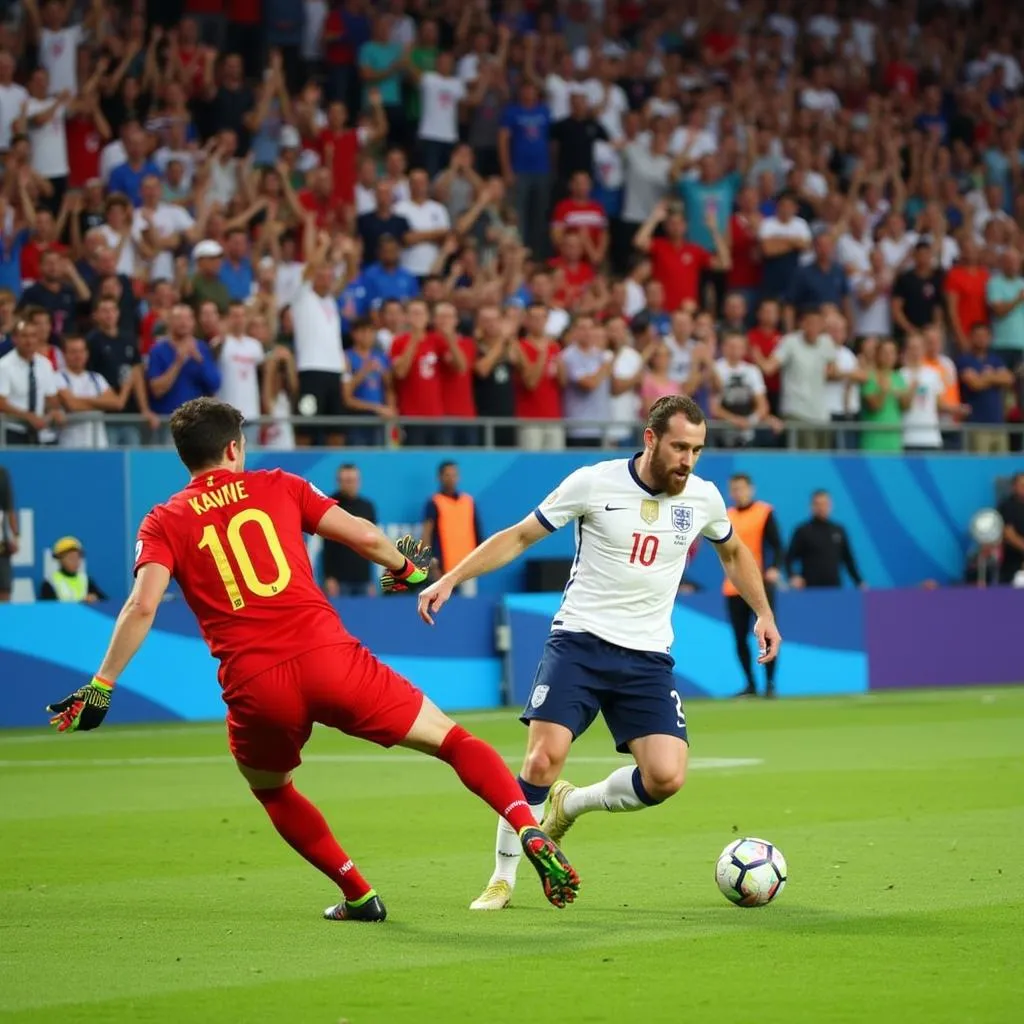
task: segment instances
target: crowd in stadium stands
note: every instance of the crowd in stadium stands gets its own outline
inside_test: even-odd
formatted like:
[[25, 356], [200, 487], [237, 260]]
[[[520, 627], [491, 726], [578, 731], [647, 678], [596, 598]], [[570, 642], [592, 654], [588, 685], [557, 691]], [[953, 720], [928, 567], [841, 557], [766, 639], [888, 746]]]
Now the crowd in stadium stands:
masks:
[[[516, 417], [491, 439], [532, 449], [634, 443], [646, 408], [662, 394], [690, 393], [719, 424], [716, 444], [906, 450], [960, 446], [995, 452], [1016, 443], [1005, 425], [1021, 416], [1024, 348], [1024, 78], [1019, 61], [1024, 9], [988, 0], [722, 0], [340, 0], [27, 0], [0, 5], [0, 407], [8, 443], [87, 446], [167, 441], [166, 416], [191, 396], [219, 394], [254, 420], [249, 440], [278, 448], [311, 443], [473, 445], [485, 439], [474, 418]], [[303, 422], [310, 416], [359, 417], [357, 427]], [[114, 412], [136, 414], [135, 424], [102, 421]]]

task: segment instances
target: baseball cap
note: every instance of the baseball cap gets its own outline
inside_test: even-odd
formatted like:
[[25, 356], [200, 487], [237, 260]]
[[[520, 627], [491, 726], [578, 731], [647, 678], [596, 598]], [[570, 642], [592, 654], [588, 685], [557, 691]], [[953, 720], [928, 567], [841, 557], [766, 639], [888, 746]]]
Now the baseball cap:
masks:
[[214, 258], [223, 256], [223, 250], [220, 244], [214, 240], [207, 239], [200, 242], [193, 248], [192, 255], [193, 259]]
[[286, 124], [282, 126], [280, 133], [280, 147], [284, 149], [299, 148], [301, 141], [299, 133], [297, 129], [292, 125]]
[[72, 536], [64, 536], [56, 541], [52, 549], [52, 553], [54, 557], [59, 557], [65, 554], [75, 551], [81, 552], [84, 550], [80, 541], [76, 538]]

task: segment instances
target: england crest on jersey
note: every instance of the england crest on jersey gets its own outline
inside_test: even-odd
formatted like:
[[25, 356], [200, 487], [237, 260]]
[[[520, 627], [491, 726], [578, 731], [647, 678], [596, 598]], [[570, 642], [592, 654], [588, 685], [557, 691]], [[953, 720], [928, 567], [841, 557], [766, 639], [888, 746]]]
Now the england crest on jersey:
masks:
[[683, 533], [689, 532], [692, 528], [693, 522], [693, 510], [691, 506], [687, 505], [673, 505], [671, 508], [671, 519], [673, 528], [677, 531]]

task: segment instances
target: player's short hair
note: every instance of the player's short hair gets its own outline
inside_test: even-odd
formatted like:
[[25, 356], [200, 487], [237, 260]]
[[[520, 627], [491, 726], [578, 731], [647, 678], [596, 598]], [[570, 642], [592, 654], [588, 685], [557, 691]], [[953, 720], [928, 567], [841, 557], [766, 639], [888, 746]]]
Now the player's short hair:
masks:
[[212, 398], [203, 397], [187, 401], [173, 413], [170, 419], [170, 427], [174, 443], [181, 461], [190, 471], [195, 472], [216, 466], [222, 461], [226, 449], [231, 441], [241, 444], [243, 415], [234, 407], [226, 403]]
[[646, 424], [646, 429], [650, 429], [658, 439], [662, 437], [668, 429], [669, 423], [674, 416], [682, 414], [687, 421], [695, 425], [699, 425], [707, 422], [705, 416], [699, 405], [690, 397], [681, 395], [660, 397], [651, 407]]
[[457, 468], [457, 463], [453, 460], [446, 460], [441, 462], [438, 468], [438, 476], [442, 475], [448, 468]]

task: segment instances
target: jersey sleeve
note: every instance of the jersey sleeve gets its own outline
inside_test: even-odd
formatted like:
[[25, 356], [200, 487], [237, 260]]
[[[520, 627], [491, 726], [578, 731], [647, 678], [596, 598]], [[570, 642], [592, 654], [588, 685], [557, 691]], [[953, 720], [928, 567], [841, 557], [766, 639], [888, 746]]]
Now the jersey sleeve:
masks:
[[291, 488], [299, 506], [303, 532], [307, 534], [314, 534], [321, 520], [328, 510], [336, 505], [335, 501], [310, 482], [292, 474], [283, 474], [288, 478]]
[[728, 516], [724, 500], [717, 487], [712, 486], [708, 501], [708, 520], [700, 534], [715, 544], [720, 544], [728, 540], [733, 532], [732, 524]]
[[569, 475], [561, 484], [545, 498], [535, 510], [534, 514], [537, 519], [549, 532], [553, 532], [571, 521], [584, 515], [588, 507], [592, 485], [593, 473], [591, 467], [583, 467]]
[[135, 548], [133, 574], [137, 574], [144, 565], [154, 563], [164, 566], [173, 575], [175, 567], [173, 551], [155, 511], [150, 511], [143, 520], [138, 532]]

